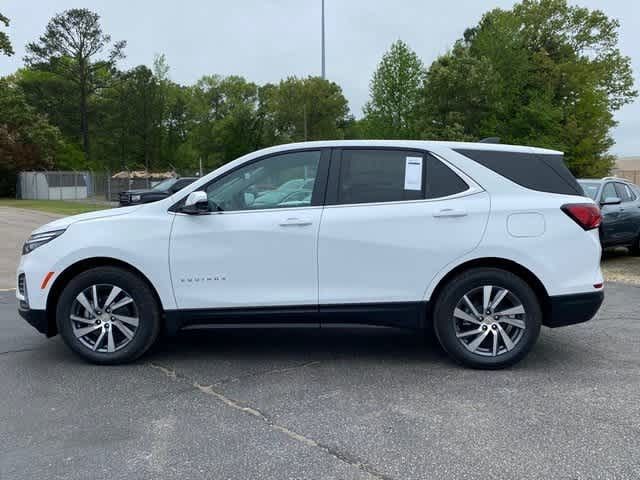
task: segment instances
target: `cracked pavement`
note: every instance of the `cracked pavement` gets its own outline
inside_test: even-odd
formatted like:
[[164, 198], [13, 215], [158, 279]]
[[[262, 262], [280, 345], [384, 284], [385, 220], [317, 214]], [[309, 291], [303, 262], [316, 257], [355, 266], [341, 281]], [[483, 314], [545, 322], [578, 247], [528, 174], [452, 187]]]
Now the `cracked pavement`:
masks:
[[13, 292], [0, 294], [0, 479], [161, 479], [165, 478], [276, 479], [389, 479], [474, 478], [640, 479], [640, 339], [640, 287], [608, 283], [605, 304], [599, 318], [588, 323], [555, 330], [543, 329], [539, 343], [526, 360], [508, 371], [488, 372], [468, 370], [454, 365], [435, 347], [425, 345], [417, 334], [391, 330], [229, 330], [188, 332], [160, 345], [134, 365], [101, 367], [85, 364], [66, 349], [58, 337], [46, 340], [17, 316]]

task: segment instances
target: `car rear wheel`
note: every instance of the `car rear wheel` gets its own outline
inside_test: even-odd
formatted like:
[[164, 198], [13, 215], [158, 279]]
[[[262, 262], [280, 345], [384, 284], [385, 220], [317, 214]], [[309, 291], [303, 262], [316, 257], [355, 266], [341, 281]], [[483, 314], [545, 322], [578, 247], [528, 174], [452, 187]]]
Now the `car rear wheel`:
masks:
[[538, 338], [542, 319], [541, 309], [535, 292], [519, 277], [510, 272], [499, 269], [487, 268], [480, 268], [465, 272], [453, 279], [438, 298], [434, 310], [434, 325], [437, 336], [442, 346], [451, 357], [462, 364], [475, 368], [493, 369], [504, 368], [521, 360], [530, 350]]
[[160, 330], [160, 314], [157, 302], [149, 286], [140, 277], [129, 271], [114, 267], [99, 267], [84, 272], [72, 279], [62, 292], [56, 310], [56, 318], [58, 329], [66, 344], [75, 352], [88, 361], [100, 364], [116, 364], [132, 361], [146, 352], [156, 339]]

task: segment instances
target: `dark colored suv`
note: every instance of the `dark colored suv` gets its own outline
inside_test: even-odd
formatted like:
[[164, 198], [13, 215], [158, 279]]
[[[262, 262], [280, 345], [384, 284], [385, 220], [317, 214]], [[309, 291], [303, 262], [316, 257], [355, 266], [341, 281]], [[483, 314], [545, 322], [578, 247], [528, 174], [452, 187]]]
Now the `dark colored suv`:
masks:
[[120, 206], [134, 205], [148, 203], [160, 200], [172, 195], [193, 182], [198, 179], [196, 177], [184, 177], [180, 178], [171, 178], [164, 180], [150, 189], [139, 189], [120, 192], [119, 197], [119, 202]]
[[607, 177], [599, 180], [585, 179], [578, 180], [584, 192], [595, 201], [599, 203], [603, 217], [600, 229], [600, 237], [603, 248], [617, 246], [626, 246], [630, 248], [632, 254], [640, 256], [640, 187], [624, 179], [612, 177]]

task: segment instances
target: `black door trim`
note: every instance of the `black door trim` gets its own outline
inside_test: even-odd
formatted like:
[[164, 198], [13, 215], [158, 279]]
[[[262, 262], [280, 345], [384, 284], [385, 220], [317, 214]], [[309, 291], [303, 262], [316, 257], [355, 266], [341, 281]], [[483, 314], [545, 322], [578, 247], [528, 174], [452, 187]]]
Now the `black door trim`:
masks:
[[165, 311], [167, 332], [173, 334], [186, 327], [193, 328], [202, 327], [207, 328], [216, 327], [227, 328], [232, 325], [243, 326], [284, 326], [289, 325], [293, 327], [307, 326], [318, 327], [325, 326], [358, 325], [380, 326], [415, 329], [424, 327], [428, 309], [428, 302], [388, 302], [386, 303], [368, 303], [325, 305], [309, 305], [206, 309], [182, 309]]

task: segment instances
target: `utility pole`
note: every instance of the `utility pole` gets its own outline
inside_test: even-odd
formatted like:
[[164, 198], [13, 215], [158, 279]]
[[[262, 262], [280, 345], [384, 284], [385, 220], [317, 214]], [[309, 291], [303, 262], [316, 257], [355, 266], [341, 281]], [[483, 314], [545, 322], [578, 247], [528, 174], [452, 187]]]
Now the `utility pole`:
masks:
[[324, 80], [326, 78], [325, 63], [325, 0], [321, 0], [322, 2], [321, 25], [321, 75]]

